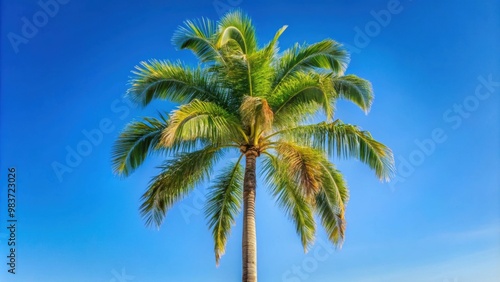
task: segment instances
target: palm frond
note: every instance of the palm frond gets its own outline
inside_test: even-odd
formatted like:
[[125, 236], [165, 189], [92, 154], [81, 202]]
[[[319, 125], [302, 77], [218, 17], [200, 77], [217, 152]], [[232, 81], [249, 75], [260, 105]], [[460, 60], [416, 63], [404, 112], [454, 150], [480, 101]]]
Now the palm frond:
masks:
[[318, 124], [299, 126], [294, 128], [286, 129], [276, 133], [287, 140], [291, 140], [305, 146], [311, 146], [318, 149], [327, 150], [331, 156], [335, 155], [342, 158], [351, 157], [355, 157], [366, 164], [375, 171], [376, 175], [382, 180], [388, 181], [394, 172], [394, 158], [391, 150], [383, 144], [375, 140], [368, 131], [364, 131], [354, 125], [346, 124], [339, 120], [329, 123], [323, 122]]
[[288, 27], [289, 26], [285, 25], [277, 31], [274, 37], [262, 50], [269, 56], [273, 56], [278, 52], [277, 43], [279, 38]]
[[218, 32], [217, 47], [220, 48], [226, 45], [230, 42], [235, 43], [243, 54], [253, 54], [257, 49], [257, 42], [255, 33], [255, 29], [250, 19], [247, 15], [243, 14], [241, 10], [236, 10], [226, 14], [226, 15], [222, 17], [218, 24]]
[[288, 77], [272, 95], [268, 100], [276, 116], [275, 123], [275, 128], [281, 128], [287, 126], [293, 126], [309, 117], [313, 114], [322, 109], [328, 117], [333, 116], [333, 108], [331, 96], [333, 92], [332, 84], [326, 80], [331, 80], [330, 75], [322, 74], [300, 72]]
[[199, 183], [208, 178], [210, 172], [214, 165], [221, 157], [223, 149], [211, 146], [208, 146], [200, 150], [188, 153], [183, 153], [176, 157], [166, 161], [160, 168], [161, 172], [151, 180], [148, 188], [142, 197], [142, 203], [140, 210], [148, 226], [153, 224], [159, 228], [169, 208], [176, 202], [181, 199], [186, 195]]
[[255, 29], [250, 18], [239, 10], [236, 10], [228, 13], [219, 21], [216, 46], [222, 50], [226, 63], [220, 73], [224, 80], [228, 82], [229, 88], [233, 88], [234, 86], [238, 86], [237, 92], [239, 97], [245, 95], [252, 96], [256, 96], [258, 90], [266, 87], [270, 87], [268, 80], [259, 78], [265, 77], [272, 68], [266, 70], [265, 66], [270, 64], [262, 64], [264, 60], [258, 53], [257, 42], [255, 33]]
[[247, 61], [248, 59], [249, 66], [251, 86], [252, 87], [250, 96], [254, 96], [258, 97], [267, 98], [271, 92], [272, 82], [276, 75], [276, 71], [272, 64], [274, 58], [272, 53], [268, 53], [263, 49], [262, 49], [248, 56]]
[[223, 107], [229, 108], [228, 94], [221, 89], [215, 77], [201, 68], [192, 69], [180, 63], [172, 63], [167, 61], [151, 60], [148, 62], [141, 62], [140, 66], [136, 66], [136, 70], [132, 72], [136, 75], [131, 81], [131, 86], [127, 93], [131, 99], [145, 106], [149, 104], [154, 99], [160, 99], [180, 103], [187, 103], [195, 99], [214, 102]]
[[162, 116], [160, 119], [152, 118], [144, 118], [143, 121], [139, 121], [133, 122], [127, 125], [118, 138], [113, 147], [112, 162], [114, 172], [120, 175], [127, 176], [133, 172], [138, 167], [142, 164], [147, 155], [153, 151], [157, 150], [157, 146], [160, 140], [161, 134], [168, 125], [167, 119]]
[[291, 182], [295, 183], [304, 197], [311, 200], [319, 191], [321, 186], [322, 176], [322, 165], [321, 161], [323, 158], [322, 153], [310, 147], [300, 146], [292, 142], [278, 141], [276, 145], [273, 146], [276, 152], [276, 158], [281, 163], [286, 163], [286, 166], [282, 166], [284, 172]]
[[275, 157], [267, 153], [263, 163], [263, 173], [274, 197], [275, 197], [278, 203], [284, 210], [286, 215], [294, 222], [297, 234], [300, 236], [301, 242], [303, 247], [306, 252], [313, 242], [315, 237], [315, 231], [316, 227], [311, 203], [307, 201], [300, 191], [300, 188], [288, 177], [286, 163], [281, 162]]
[[285, 51], [278, 61], [277, 69], [280, 70], [274, 84], [276, 89], [288, 76], [300, 71], [306, 72], [311, 71], [315, 71], [318, 69], [322, 69], [330, 71], [338, 75], [343, 75], [349, 59], [348, 54], [341, 46], [340, 44], [332, 40], [328, 39], [309, 45], [301, 45], [297, 44], [293, 47]]
[[210, 68], [210, 72], [217, 75], [219, 84], [221, 88], [226, 89], [230, 93], [229, 97], [234, 101], [232, 108], [238, 107], [241, 102], [242, 97], [250, 94], [251, 84], [251, 73], [249, 69], [249, 63], [246, 57], [235, 54], [223, 48], [222, 53], [225, 63], [224, 65], [215, 65]]
[[240, 164], [241, 155], [237, 162], [231, 164], [224, 169], [213, 185], [209, 188], [208, 201], [205, 208], [205, 213], [208, 220], [209, 229], [211, 229], [215, 244], [214, 250], [217, 266], [219, 263], [220, 259], [225, 252], [226, 243], [232, 226], [235, 222], [235, 218], [241, 207], [243, 191], [242, 189], [243, 181], [243, 170]]
[[334, 98], [340, 98], [352, 101], [354, 103], [362, 109], [366, 114], [370, 109], [374, 98], [372, 86], [370, 82], [354, 75], [344, 75], [346, 76], [334, 77], [333, 80], [333, 84], [336, 94]]
[[349, 197], [348, 187], [340, 172], [328, 161], [324, 160], [322, 163], [322, 190], [316, 195], [315, 202], [315, 210], [320, 217], [323, 225], [332, 243], [341, 246], [344, 238], [345, 230], [345, 210]]
[[219, 50], [215, 46], [216, 43], [215, 38], [217, 30], [216, 24], [212, 21], [208, 19], [202, 18], [201, 20], [187, 21], [184, 22], [184, 26], [180, 26], [174, 34], [172, 41], [179, 49], [189, 49], [199, 58], [201, 62], [221, 61], [222, 57]]
[[278, 52], [277, 41], [287, 27], [288, 26], [284, 26], [278, 30], [273, 39], [264, 47], [251, 54], [247, 55], [245, 58], [247, 62], [247, 72], [249, 75], [250, 86], [252, 87], [249, 92], [249, 95], [267, 99], [272, 89], [272, 83], [276, 76], [276, 70], [273, 65], [276, 57], [276, 53]]
[[170, 115], [170, 125], [163, 131], [161, 142], [165, 147], [170, 147], [178, 141], [185, 141], [201, 139], [209, 140], [214, 144], [220, 144], [224, 142], [237, 142], [246, 138], [243, 133], [237, 118], [221, 107], [214, 103], [194, 100], [189, 103], [181, 106]]

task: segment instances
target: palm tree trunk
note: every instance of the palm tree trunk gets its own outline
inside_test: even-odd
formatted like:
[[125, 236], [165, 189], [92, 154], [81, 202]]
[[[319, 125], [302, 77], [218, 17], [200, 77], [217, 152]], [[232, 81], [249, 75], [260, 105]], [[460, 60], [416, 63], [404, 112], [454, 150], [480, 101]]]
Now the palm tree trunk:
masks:
[[243, 198], [244, 202], [243, 235], [242, 246], [243, 266], [242, 282], [257, 282], [257, 259], [256, 236], [255, 213], [256, 182], [256, 160], [258, 153], [252, 150], [248, 150], [246, 154], [246, 165], [245, 169]]

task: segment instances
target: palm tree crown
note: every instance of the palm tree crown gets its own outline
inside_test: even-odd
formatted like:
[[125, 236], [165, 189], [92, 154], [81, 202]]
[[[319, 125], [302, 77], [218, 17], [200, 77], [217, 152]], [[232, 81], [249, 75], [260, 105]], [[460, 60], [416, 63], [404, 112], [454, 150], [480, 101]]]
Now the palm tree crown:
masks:
[[[348, 99], [368, 113], [373, 101], [371, 84], [367, 80], [345, 73], [349, 56], [339, 43], [328, 39], [313, 44], [295, 45], [279, 54], [277, 41], [288, 26], [280, 28], [272, 40], [263, 46], [258, 45], [252, 21], [240, 11], [232, 11], [216, 22], [208, 20], [188, 21], [174, 33], [173, 42], [178, 48], [191, 50], [201, 62], [197, 67], [190, 67], [180, 62], [153, 60], [142, 62], [135, 70], [128, 96], [145, 107], [154, 99], [167, 100], [181, 104], [174, 110], [155, 118], [149, 117], [130, 123], [121, 134], [115, 145], [113, 155], [113, 168], [117, 174], [127, 176], [140, 166], [149, 154], [158, 154], [166, 157], [158, 175], [154, 176], [142, 198], [141, 212], [147, 224], [160, 226], [169, 208], [206, 180], [211, 180], [205, 211], [215, 244], [215, 256], [217, 264], [224, 253], [230, 229], [244, 204], [244, 281], [256, 281], [256, 273], [247, 274], [256, 264], [255, 251], [255, 192], [256, 158], [262, 159], [260, 173], [278, 203], [293, 222], [305, 251], [313, 244], [316, 229], [314, 214], [318, 215], [331, 241], [338, 246], [344, 239], [345, 221], [344, 216], [349, 194], [347, 185], [342, 175], [330, 161], [332, 157], [347, 158], [353, 157], [368, 165], [381, 180], [388, 180], [393, 171], [393, 157], [389, 148], [372, 138], [369, 132], [334, 118], [335, 104], [338, 99]], [[211, 170], [231, 150], [236, 150], [240, 157], [213, 176]], [[319, 113], [325, 117], [325, 121], [313, 124], [311, 117]]]

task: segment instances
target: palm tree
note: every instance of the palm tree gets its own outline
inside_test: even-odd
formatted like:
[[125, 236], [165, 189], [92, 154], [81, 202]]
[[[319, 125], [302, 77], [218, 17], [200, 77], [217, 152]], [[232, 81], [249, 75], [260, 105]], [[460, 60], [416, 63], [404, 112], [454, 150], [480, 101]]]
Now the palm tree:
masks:
[[[343, 176], [328, 159], [332, 157], [342, 158], [353, 157], [367, 164], [381, 180], [388, 180], [393, 171], [393, 157], [390, 149], [372, 138], [369, 132], [334, 118], [335, 104], [338, 99], [348, 99], [368, 113], [373, 100], [371, 83], [354, 75], [344, 75], [349, 56], [336, 41], [328, 39], [309, 45], [296, 45], [278, 54], [277, 41], [288, 26], [281, 27], [270, 42], [260, 48], [257, 43], [255, 30], [250, 19], [240, 11], [232, 11], [216, 22], [205, 19], [187, 22], [174, 34], [173, 41], [178, 48], [191, 50], [201, 62], [197, 67], [190, 67], [180, 62], [151, 60], [136, 67], [127, 96], [145, 107], [154, 99], [166, 100], [181, 104], [174, 110], [155, 118], [149, 117], [128, 124], [116, 142], [113, 154], [113, 168], [118, 175], [127, 176], [142, 164], [146, 157], [152, 154], [164, 156], [165, 160], [158, 175], [154, 176], [142, 198], [141, 212], [147, 225], [160, 226], [168, 210], [198, 185], [211, 180], [205, 211], [215, 244], [216, 265], [224, 253], [231, 227], [243, 205], [243, 236], [242, 241], [243, 281], [257, 281], [255, 205], [257, 168], [257, 159], [262, 158], [260, 174], [278, 203], [293, 222], [305, 251], [313, 244], [316, 229], [314, 214], [318, 215], [332, 243], [340, 247], [344, 237], [345, 223], [344, 214], [349, 195]], [[231, 150], [238, 152], [237, 161], [226, 164], [217, 177], [212, 177], [212, 169]], [[321, 116], [325, 121], [314, 124]]]

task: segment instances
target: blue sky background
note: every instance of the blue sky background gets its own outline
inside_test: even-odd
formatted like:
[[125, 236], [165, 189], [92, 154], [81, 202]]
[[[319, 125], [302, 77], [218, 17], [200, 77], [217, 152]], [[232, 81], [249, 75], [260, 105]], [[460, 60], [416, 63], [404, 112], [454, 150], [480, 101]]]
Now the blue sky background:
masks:
[[[220, 266], [215, 268], [212, 239], [201, 209], [204, 190], [200, 189], [173, 208], [160, 231], [145, 228], [138, 212], [139, 199], [160, 160], [151, 159], [126, 180], [113, 175], [110, 164], [111, 148], [120, 131], [129, 121], [173, 109], [173, 104], [157, 102], [145, 109], [136, 108], [122, 100], [132, 68], [139, 62], [150, 58], [182, 60], [194, 66], [197, 62], [189, 51], [176, 51], [170, 42], [173, 33], [183, 20], [204, 17], [215, 19], [229, 7], [240, 7], [253, 18], [261, 44], [267, 42], [282, 25], [290, 25], [279, 42], [282, 50], [297, 42], [314, 42], [329, 37], [346, 44], [353, 54], [349, 71], [372, 81], [376, 97], [372, 110], [367, 116], [349, 103], [339, 102], [337, 117], [368, 130], [378, 139], [393, 149], [399, 171], [393, 184], [380, 183], [369, 169], [357, 161], [336, 161], [349, 183], [351, 196], [347, 211], [348, 226], [343, 250], [332, 251], [317, 243], [308, 254], [304, 254], [292, 224], [275, 204], [263, 185], [259, 186], [257, 201], [258, 262], [260, 281], [411, 281], [497, 281], [500, 276], [500, 154], [499, 150], [500, 62], [500, 6], [497, 1], [331, 1], [256, 1], [240, 0], [200, 1], [88, 1], [66, 0], [46, 23], [17, 46], [11, 44], [12, 33], [22, 36], [23, 16], [30, 21], [43, 10], [37, 1], [1, 1], [1, 35], [0, 182], [0, 226], [6, 225], [6, 187], [8, 166], [17, 168], [17, 263], [15, 276], [7, 273], [7, 229], [0, 228], [0, 280], [30, 282], [107, 281], [239, 281], [241, 273], [241, 216], [237, 221]], [[75, 150], [87, 139], [83, 133], [99, 129], [102, 122], [108, 130], [73, 167], [59, 178], [52, 167], [54, 162], [65, 164], [68, 150]], [[373, 14], [394, 5], [391, 19], [383, 26], [376, 22]], [[417, 145], [432, 137], [439, 132], [433, 149], [426, 152]], [[318, 240], [326, 241], [326, 236], [320, 228]], [[363, 41], [358, 32], [367, 29], [368, 33]], [[493, 81], [487, 88], [480, 78]]]

